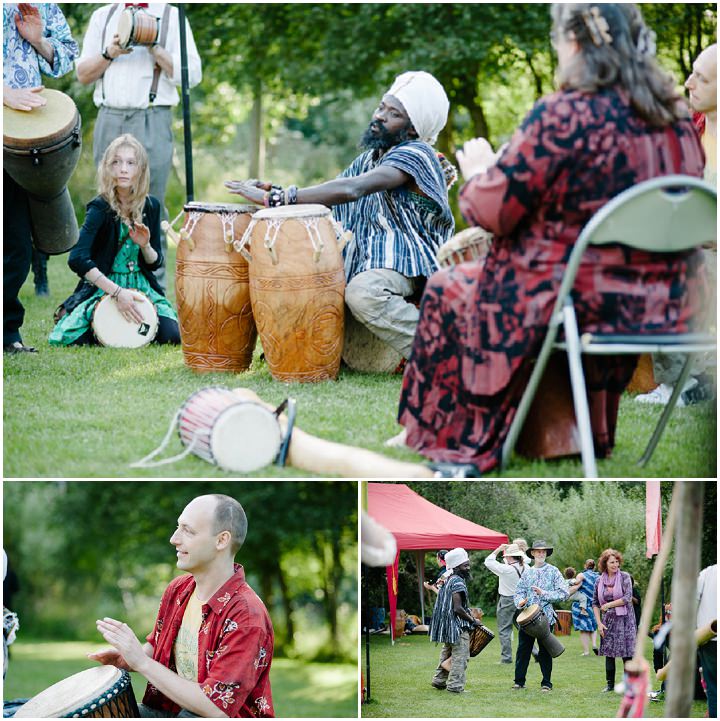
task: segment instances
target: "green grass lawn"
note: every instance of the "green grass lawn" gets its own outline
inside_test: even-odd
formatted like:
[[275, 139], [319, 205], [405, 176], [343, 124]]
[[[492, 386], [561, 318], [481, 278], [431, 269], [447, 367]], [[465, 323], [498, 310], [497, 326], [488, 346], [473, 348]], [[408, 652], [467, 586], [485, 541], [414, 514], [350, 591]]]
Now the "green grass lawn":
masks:
[[[371, 636], [370, 669], [370, 701], [361, 706], [362, 717], [475, 717], [562, 718], [615, 717], [621, 700], [620, 695], [600, 693], [605, 684], [604, 659], [593, 655], [583, 658], [579, 634], [573, 631], [570, 636], [559, 637], [566, 648], [565, 652], [554, 660], [552, 679], [554, 688], [551, 694], [540, 692], [540, 667], [531, 660], [524, 691], [513, 691], [514, 665], [500, 664], [499, 641], [497, 637], [477, 656], [469, 661], [465, 694], [459, 695], [433, 689], [430, 684], [438, 659], [441, 647], [432, 643], [426, 635], [403, 636], [392, 646], [388, 635]], [[648, 702], [646, 717], [664, 717], [664, 702]], [[691, 717], [703, 717], [706, 709], [704, 702], [693, 702]], [[482, 622], [496, 632], [496, 619], [486, 617]], [[365, 671], [365, 651], [363, 639], [362, 662]], [[650, 650], [646, 646], [646, 651], [652, 667]], [[618, 665], [618, 682], [622, 665], [621, 661]], [[512, 648], [517, 649], [517, 633]], [[660, 688], [656, 681], [653, 688]]]
[[[357, 667], [353, 664], [320, 664], [279, 658], [274, 660], [271, 669], [271, 684], [276, 715], [280, 717], [315, 717], [357, 718]], [[5, 700], [31, 697], [54, 683], [95, 664], [85, 658], [85, 654], [99, 648], [97, 643], [67, 642], [34, 643], [18, 641], [11, 646], [11, 656], [3, 693]], [[132, 677], [134, 693], [138, 702], [143, 698], [146, 682], [139, 674], [133, 673]]]
[[[51, 348], [47, 343], [54, 308], [70, 293], [77, 279], [66, 266], [67, 255], [49, 259], [50, 298], [35, 298], [31, 273], [20, 295], [27, 309], [22, 339], [40, 350], [38, 354], [4, 357], [4, 477], [224, 477], [226, 473], [194, 456], [154, 469], [133, 469], [128, 466], [158, 447], [174, 414], [191, 393], [208, 385], [242, 386], [254, 390], [267, 402], [277, 404], [290, 394], [298, 400], [297, 426], [325, 439], [366, 448], [401, 460], [422, 462], [422, 458], [408, 449], [385, 449], [382, 443], [400, 429], [395, 420], [401, 382], [400, 376], [357, 373], [343, 369], [337, 381], [314, 384], [287, 384], [274, 381], [261, 357], [259, 343], [251, 369], [241, 374], [197, 374], [184, 366], [181, 349], [155, 346], [137, 350], [97, 348]], [[716, 415], [714, 403], [676, 410], [648, 468], [640, 469], [635, 465], [661, 409], [641, 406], [627, 397], [622, 400], [614, 457], [598, 463], [599, 474], [610, 477], [716, 477]], [[526, 477], [575, 477], [583, 475], [580, 461], [533, 462], [518, 458], [503, 476]], [[307, 472], [272, 466], [253, 474], [257, 477], [307, 476]], [[165, 454], [172, 455], [183, 449], [175, 436]], [[174, 254], [171, 250], [168, 265], [174, 269]], [[172, 279], [169, 297], [174, 302]]]

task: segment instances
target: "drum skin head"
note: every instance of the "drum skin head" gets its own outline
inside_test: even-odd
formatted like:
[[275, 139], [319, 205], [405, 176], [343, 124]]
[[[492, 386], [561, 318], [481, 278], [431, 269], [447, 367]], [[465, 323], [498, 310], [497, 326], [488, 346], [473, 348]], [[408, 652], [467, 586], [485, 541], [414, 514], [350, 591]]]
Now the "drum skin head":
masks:
[[122, 671], [113, 666], [105, 665], [91, 668], [73, 675], [49, 687], [34, 697], [18, 710], [15, 717], [34, 718], [60, 718], [69, 716], [74, 711], [99, 698], [104, 691], [111, 688], [122, 677]]
[[45, 89], [38, 94], [47, 100], [47, 105], [28, 111], [20, 111], [3, 106], [3, 143], [6, 148], [21, 150], [38, 146], [47, 147], [68, 135], [76, 125], [78, 116], [77, 108], [73, 100], [63, 92], [51, 89]]
[[281, 429], [275, 414], [258, 404], [250, 402], [240, 402], [223, 410], [214, 423], [210, 440], [211, 448], [217, 465], [227, 471], [245, 473], [258, 470], [272, 463], [278, 453], [281, 442]]
[[136, 306], [144, 317], [144, 323], [140, 324], [127, 322], [119, 311], [116, 302], [109, 296], [104, 296], [95, 309], [92, 322], [93, 331], [99, 343], [105, 347], [126, 348], [139, 348], [151, 343], [157, 333], [158, 325], [157, 312], [149, 299], [145, 297], [143, 301], [136, 302]]
[[209, 213], [213, 214], [222, 212], [233, 213], [254, 213], [260, 210], [260, 207], [255, 205], [226, 203], [216, 203], [197, 201], [192, 201], [184, 204], [184, 211], [189, 212], [191, 211]]
[[531, 604], [519, 614], [518, 619], [518, 624], [533, 616], [539, 609], [538, 604]]
[[328, 216], [332, 213], [328, 207], [318, 204], [304, 204], [300, 205], [282, 206], [263, 209], [254, 214], [253, 218], [259, 220], [277, 218], [277, 219], [300, 218], [323, 216]]

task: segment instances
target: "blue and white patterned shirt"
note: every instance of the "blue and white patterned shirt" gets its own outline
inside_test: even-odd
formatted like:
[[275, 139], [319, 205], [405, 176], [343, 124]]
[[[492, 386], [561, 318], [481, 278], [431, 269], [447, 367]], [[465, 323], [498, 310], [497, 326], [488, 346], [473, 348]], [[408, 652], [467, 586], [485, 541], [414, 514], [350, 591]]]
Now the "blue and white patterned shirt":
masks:
[[466, 581], [458, 575], [452, 574], [439, 589], [438, 597], [433, 611], [430, 628], [430, 640], [435, 642], [456, 644], [462, 632], [471, 629], [473, 624], [456, 615], [454, 609], [453, 594], [458, 592], [461, 596], [461, 603], [466, 612], [470, 615]]
[[79, 54], [79, 47], [72, 37], [69, 26], [57, 4], [43, 3], [36, 4], [44, 25], [44, 35], [54, 48], [52, 66], [19, 34], [14, 20], [18, 13], [17, 4], [3, 4], [3, 72], [4, 84], [16, 89], [37, 87], [42, 85], [41, 73], [53, 77], [59, 77], [72, 70], [74, 58]]
[[[538, 604], [551, 626], [555, 623], [556, 617], [552, 603], [565, 600], [568, 596], [567, 586], [561, 572], [554, 566], [546, 563], [539, 568], [534, 566], [527, 569], [518, 582], [514, 598], [515, 606], [519, 608], [519, 603], [527, 598], [527, 603], [523, 606], [523, 610], [534, 604]], [[530, 587], [537, 586], [545, 592], [541, 597], [535, 593]]]
[[412, 176], [418, 187], [427, 197], [411, 192], [404, 187], [369, 194], [354, 202], [337, 205], [333, 210], [335, 218], [345, 229], [353, 232], [354, 238], [344, 249], [346, 277], [348, 281], [360, 272], [382, 268], [394, 270], [407, 277], [429, 276], [437, 270], [436, 253], [439, 247], [451, 237], [454, 229], [454, 221], [448, 202], [447, 185], [436, 153], [428, 143], [412, 140], [397, 145], [376, 159], [372, 150], [362, 153], [340, 177], [355, 177], [383, 165], [394, 167]]

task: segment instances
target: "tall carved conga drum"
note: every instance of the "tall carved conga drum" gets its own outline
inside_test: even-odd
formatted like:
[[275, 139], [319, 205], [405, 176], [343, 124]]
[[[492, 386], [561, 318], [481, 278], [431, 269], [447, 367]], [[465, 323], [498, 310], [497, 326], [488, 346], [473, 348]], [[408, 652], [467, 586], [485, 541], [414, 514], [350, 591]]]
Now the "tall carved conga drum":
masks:
[[176, 296], [183, 354], [187, 366], [198, 372], [224, 371], [239, 372], [247, 370], [251, 364], [257, 336], [250, 300], [248, 270], [248, 262], [242, 254], [233, 251], [233, 243], [242, 237], [257, 207], [245, 205], [192, 202], [185, 206], [185, 223], [181, 231], [176, 256]]
[[321, 205], [300, 205], [265, 209], [255, 214], [243, 241], [243, 251], [250, 247], [250, 292], [252, 309], [270, 372], [276, 380], [291, 382], [316, 382], [336, 378], [339, 371], [343, 342], [345, 277], [337, 230], [329, 209]]
[[38, 250], [50, 254], [60, 254], [68, 251], [76, 244], [79, 234], [74, 209], [66, 186], [78, 162], [81, 151], [81, 119], [74, 101], [67, 95], [57, 90], [45, 89], [38, 94], [47, 100], [47, 105], [28, 111], [19, 111], [3, 106], [3, 168], [28, 194], [33, 243]]

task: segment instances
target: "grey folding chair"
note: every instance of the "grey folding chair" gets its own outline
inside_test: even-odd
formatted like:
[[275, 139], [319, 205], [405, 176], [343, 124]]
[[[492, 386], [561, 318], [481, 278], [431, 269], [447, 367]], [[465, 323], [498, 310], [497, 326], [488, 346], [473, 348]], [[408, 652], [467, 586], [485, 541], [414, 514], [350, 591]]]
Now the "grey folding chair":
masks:
[[[717, 239], [716, 189], [706, 182], [690, 176], [670, 175], [645, 181], [619, 194], [599, 210], [584, 227], [571, 254], [553, 311], [546, 336], [503, 448], [502, 467], [507, 466], [535, 395], [551, 353], [556, 350], [566, 351], [567, 355], [584, 472], [586, 477], [597, 477], [597, 472], [586, 389], [580, 354], [612, 355], [649, 353], [660, 354], [683, 354], [686, 358], [681, 375], [638, 464], [645, 465], [652, 455], [678, 399], [689, 373], [693, 357], [699, 353], [716, 352], [716, 337], [704, 332], [657, 335], [614, 335], [585, 333], [580, 337], [571, 293], [579, 266], [587, 246], [617, 243], [652, 252], [675, 252], [702, 246]], [[560, 327], [564, 330], [564, 340], [557, 340]]]

